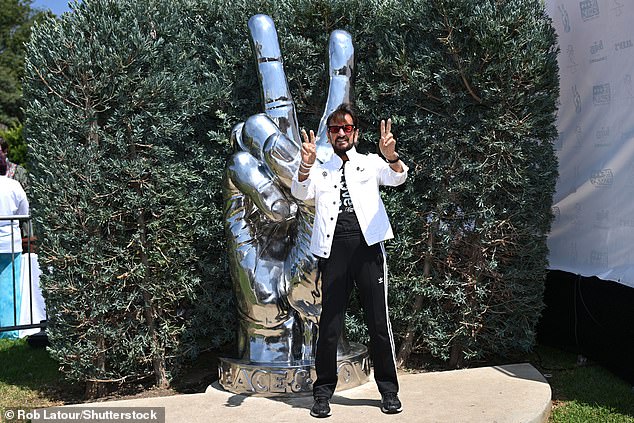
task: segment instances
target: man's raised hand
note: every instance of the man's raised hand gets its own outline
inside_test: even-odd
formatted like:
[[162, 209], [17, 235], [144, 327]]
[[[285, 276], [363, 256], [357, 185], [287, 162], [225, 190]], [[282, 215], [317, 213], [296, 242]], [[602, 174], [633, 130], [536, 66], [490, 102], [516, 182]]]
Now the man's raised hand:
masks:
[[309, 130], [309, 135], [303, 128], [301, 132], [303, 140], [301, 154], [302, 163], [309, 165], [314, 164], [316, 157], [316, 138], [313, 130]]
[[391, 131], [392, 122], [390, 118], [388, 118], [387, 123], [385, 120], [381, 120], [380, 127], [380, 137], [379, 148], [382, 155], [388, 160], [393, 160], [397, 158], [396, 149], [396, 141]]

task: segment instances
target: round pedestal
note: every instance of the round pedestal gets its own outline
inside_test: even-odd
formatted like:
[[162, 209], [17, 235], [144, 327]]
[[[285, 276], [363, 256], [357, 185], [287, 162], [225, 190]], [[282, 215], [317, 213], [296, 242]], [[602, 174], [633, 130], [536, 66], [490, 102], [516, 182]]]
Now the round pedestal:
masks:
[[[268, 363], [254, 363], [241, 360], [226, 358], [219, 358], [219, 382], [224, 389], [230, 392], [238, 394], [253, 394], [265, 396], [278, 396], [312, 394], [312, 385], [316, 377], [314, 362], [301, 362], [284, 364]], [[343, 390], [358, 386], [369, 381], [370, 365], [367, 348], [362, 344], [351, 343], [348, 354], [338, 357], [338, 379], [337, 390]]]

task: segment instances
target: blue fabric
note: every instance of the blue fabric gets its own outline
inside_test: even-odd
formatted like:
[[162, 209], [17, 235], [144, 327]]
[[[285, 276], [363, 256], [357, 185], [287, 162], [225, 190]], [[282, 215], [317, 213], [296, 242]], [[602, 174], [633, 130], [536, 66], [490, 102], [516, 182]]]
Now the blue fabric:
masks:
[[[20, 316], [21, 294], [20, 278], [21, 262], [21, 254], [0, 253], [0, 327], [13, 326], [19, 323]], [[18, 331], [8, 331], [0, 332], [0, 338], [5, 338], [14, 339], [18, 338]], [[15, 303], [14, 300], [14, 280], [15, 282]], [[16, 314], [14, 319], [14, 305], [16, 310]]]

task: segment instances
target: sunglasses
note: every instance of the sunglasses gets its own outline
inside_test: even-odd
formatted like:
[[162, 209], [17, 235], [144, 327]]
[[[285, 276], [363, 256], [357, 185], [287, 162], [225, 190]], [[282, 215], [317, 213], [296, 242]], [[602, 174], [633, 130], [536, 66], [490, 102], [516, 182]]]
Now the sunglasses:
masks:
[[332, 125], [328, 126], [328, 131], [333, 134], [339, 133], [340, 130], [343, 129], [344, 133], [347, 134], [351, 133], [355, 128], [355, 126], [350, 124], [345, 124], [347, 125]]

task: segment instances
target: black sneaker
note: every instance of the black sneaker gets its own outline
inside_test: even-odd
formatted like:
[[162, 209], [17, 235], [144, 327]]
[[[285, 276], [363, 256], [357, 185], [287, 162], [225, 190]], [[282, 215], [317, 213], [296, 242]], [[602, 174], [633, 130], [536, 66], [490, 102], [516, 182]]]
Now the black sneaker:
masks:
[[320, 398], [316, 398], [310, 412], [310, 415], [317, 418], [323, 418], [331, 416], [331, 411], [328, 398], [318, 397]]
[[394, 414], [402, 412], [402, 406], [401, 402], [398, 397], [397, 393], [386, 393], [382, 395], [381, 408], [381, 412], [388, 414]]

